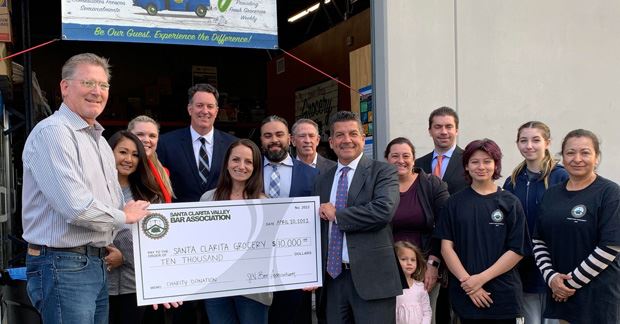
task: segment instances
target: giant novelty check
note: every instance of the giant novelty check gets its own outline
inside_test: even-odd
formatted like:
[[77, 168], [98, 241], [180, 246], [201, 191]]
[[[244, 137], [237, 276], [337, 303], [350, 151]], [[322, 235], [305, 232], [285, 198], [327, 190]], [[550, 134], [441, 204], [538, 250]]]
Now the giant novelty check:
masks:
[[175, 301], [181, 301], [304, 288], [322, 285], [320, 242], [320, 223], [318, 215], [319, 197], [287, 198], [164, 204], [151, 205], [149, 209], [152, 213], [143, 219], [133, 231], [134, 256], [138, 305], [144, 305]]

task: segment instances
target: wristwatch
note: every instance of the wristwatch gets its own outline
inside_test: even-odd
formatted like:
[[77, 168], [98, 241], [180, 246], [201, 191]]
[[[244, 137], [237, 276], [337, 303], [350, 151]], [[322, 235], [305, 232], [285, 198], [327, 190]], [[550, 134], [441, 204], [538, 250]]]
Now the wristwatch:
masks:
[[436, 268], [438, 268], [440, 264], [440, 262], [430, 259], [427, 262], [427, 264]]

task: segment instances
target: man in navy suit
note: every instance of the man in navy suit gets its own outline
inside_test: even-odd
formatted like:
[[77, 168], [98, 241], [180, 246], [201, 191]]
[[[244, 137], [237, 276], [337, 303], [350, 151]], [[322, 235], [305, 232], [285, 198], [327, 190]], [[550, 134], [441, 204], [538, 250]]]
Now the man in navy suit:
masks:
[[[215, 187], [217, 184], [225, 153], [229, 145], [238, 138], [224, 132], [214, 129], [213, 125], [219, 111], [218, 102], [219, 94], [216, 88], [208, 84], [197, 84], [188, 89], [188, 103], [187, 108], [191, 121], [190, 126], [164, 134], [160, 138], [157, 149], [158, 158], [161, 162], [170, 172], [170, 180], [175, 194], [174, 202], [194, 202], [199, 200], [203, 193]], [[197, 313], [205, 313], [200, 306], [202, 302], [185, 302], [180, 308], [173, 310], [173, 322], [177, 324], [186, 323], [196, 323]]]
[[[215, 187], [218, 181], [223, 158], [228, 146], [238, 138], [224, 132], [214, 129], [213, 125], [219, 111], [218, 102], [219, 94], [216, 88], [208, 84], [197, 84], [188, 89], [188, 97], [189, 101], [187, 109], [191, 119], [191, 126], [167, 133], [161, 136], [157, 149], [158, 157], [163, 165], [169, 169], [171, 182], [175, 196], [174, 202], [191, 202], [198, 201], [203, 193]], [[203, 141], [206, 151], [205, 166], [208, 174], [204, 179], [201, 175], [200, 164], [200, 154]]]
[[[291, 137], [288, 128], [288, 122], [281, 117], [273, 115], [264, 119], [261, 126], [261, 147], [264, 158], [264, 182], [265, 194], [270, 198], [287, 197], [297, 197], [312, 196], [315, 178], [318, 174], [318, 170], [313, 168], [298, 160], [291, 157], [289, 151]], [[310, 323], [311, 315], [310, 300], [308, 299], [309, 293], [298, 290], [274, 292], [274, 299], [269, 311], [269, 323], [283, 324], [288, 323]]]

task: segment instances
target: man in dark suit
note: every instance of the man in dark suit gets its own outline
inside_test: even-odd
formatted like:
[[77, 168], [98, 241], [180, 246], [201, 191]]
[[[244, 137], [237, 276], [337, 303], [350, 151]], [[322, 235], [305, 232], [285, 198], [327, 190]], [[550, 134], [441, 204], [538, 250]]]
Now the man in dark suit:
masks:
[[440, 178], [448, 184], [449, 193], [452, 194], [469, 186], [465, 178], [462, 163], [462, 155], [463, 151], [460, 147], [456, 145], [456, 139], [458, 134], [459, 120], [457, 113], [452, 109], [448, 107], [441, 107], [431, 112], [429, 119], [429, 133], [433, 140], [434, 144], [434, 150], [428, 154], [420, 158], [416, 159], [415, 164], [426, 172], [434, 174]]
[[[290, 156], [289, 151], [291, 137], [288, 128], [288, 122], [281, 117], [273, 115], [264, 119], [261, 125], [260, 132], [261, 147], [264, 158], [264, 184], [265, 194], [270, 198], [287, 197], [299, 197], [312, 196], [315, 179], [319, 171]], [[311, 307], [308, 293], [300, 290], [274, 292], [274, 299], [269, 311], [269, 323], [279, 324], [294, 323], [311, 323]]]
[[[170, 172], [170, 180], [175, 194], [174, 202], [193, 202], [198, 201], [203, 193], [215, 187], [218, 181], [225, 153], [229, 145], [238, 138], [215, 129], [213, 125], [219, 111], [218, 102], [219, 94], [216, 88], [208, 84], [197, 84], [188, 89], [188, 104], [187, 109], [191, 120], [190, 126], [164, 134], [160, 138], [157, 149], [158, 158], [161, 162]], [[197, 323], [197, 314], [202, 314], [202, 317], [206, 318], [201, 302], [192, 301], [184, 303], [180, 308], [173, 310], [173, 323], [178, 324]], [[207, 323], [204, 319], [201, 323]]]
[[315, 193], [319, 194], [321, 203], [319, 210], [321, 219], [322, 255], [324, 274], [323, 288], [325, 297], [327, 321], [331, 323], [394, 323], [396, 296], [402, 294], [402, 281], [394, 251], [390, 223], [399, 202], [399, 189], [397, 173], [394, 167], [384, 162], [375, 161], [363, 155], [364, 135], [361, 122], [356, 114], [348, 111], [339, 111], [330, 119], [330, 145], [338, 157], [338, 165], [319, 175], [315, 188]]
[[325, 158], [316, 152], [320, 141], [319, 128], [317, 123], [310, 119], [299, 119], [292, 125], [292, 144], [296, 149], [296, 159], [297, 159], [319, 170], [319, 173], [323, 173], [330, 168], [336, 165], [336, 162]]
[[[174, 202], [191, 202], [198, 201], [203, 193], [215, 187], [218, 181], [223, 158], [228, 146], [238, 138], [224, 132], [214, 129], [213, 125], [218, 113], [218, 102], [219, 94], [216, 88], [207, 84], [196, 84], [188, 90], [189, 101], [187, 109], [191, 119], [191, 126], [167, 133], [161, 136], [157, 149], [158, 157], [163, 165], [169, 169], [171, 182], [175, 196]], [[205, 159], [201, 158], [201, 152], [206, 152]]]
[[[446, 107], [440, 107], [431, 112], [429, 119], [429, 134], [432, 138], [434, 143], [434, 150], [428, 154], [420, 158], [416, 159], [415, 164], [426, 172], [434, 174], [448, 184], [448, 190], [450, 194], [457, 192], [469, 186], [464, 174], [464, 170], [462, 164], [462, 155], [463, 151], [456, 143], [456, 139], [458, 134], [459, 120], [457, 113], [452, 108]], [[430, 291], [432, 301], [436, 301], [436, 305], [433, 305], [433, 324], [438, 323], [454, 323], [456, 318], [451, 311], [448, 298], [448, 290], [444, 287], [438, 287]], [[429, 267], [439, 268], [439, 263], [429, 263]]]

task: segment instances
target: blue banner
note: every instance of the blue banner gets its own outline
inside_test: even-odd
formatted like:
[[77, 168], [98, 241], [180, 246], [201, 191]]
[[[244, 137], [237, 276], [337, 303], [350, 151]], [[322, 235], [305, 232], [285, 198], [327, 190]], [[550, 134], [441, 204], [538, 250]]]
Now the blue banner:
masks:
[[152, 28], [120, 26], [92, 25], [63, 24], [63, 40], [81, 40], [115, 42], [159, 43], [168, 44], [233, 47], [252, 48], [262, 48], [273, 49], [277, 48], [277, 35], [250, 33], [224, 32], [189, 30], [165, 28]]
[[75, 40], [153, 43], [208, 46], [256, 48], [274, 49], [278, 47], [277, 34], [276, 0], [119, 0], [62, 0], [62, 39], [67, 40]]

